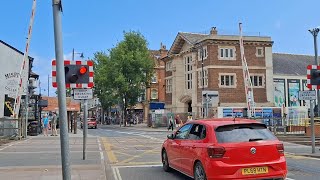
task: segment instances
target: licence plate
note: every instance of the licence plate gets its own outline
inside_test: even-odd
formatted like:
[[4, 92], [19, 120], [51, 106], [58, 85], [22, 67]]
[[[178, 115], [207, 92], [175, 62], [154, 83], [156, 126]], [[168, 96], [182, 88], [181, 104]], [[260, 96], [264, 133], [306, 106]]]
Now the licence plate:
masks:
[[264, 174], [268, 173], [268, 167], [254, 167], [250, 168], [242, 168], [242, 175], [251, 175], [260, 174]]

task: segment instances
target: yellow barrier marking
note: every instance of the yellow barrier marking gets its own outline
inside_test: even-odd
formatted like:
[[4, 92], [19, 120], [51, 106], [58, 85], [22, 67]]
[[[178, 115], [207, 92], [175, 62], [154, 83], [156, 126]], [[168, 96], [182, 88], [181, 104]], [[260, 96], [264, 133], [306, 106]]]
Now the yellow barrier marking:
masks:
[[109, 143], [107, 138], [105, 137], [103, 137], [102, 140], [102, 142], [104, 146], [106, 152], [109, 160], [111, 162], [109, 163], [114, 163], [118, 162], [117, 158], [116, 157], [111, 149], [112, 144]]
[[133, 160], [142, 156], [142, 155], [154, 152], [156, 149], [157, 151], [159, 147], [157, 147], [151, 150], [144, 151], [143, 153], [136, 155], [130, 158], [124, 160], [119, 163], [127, 163]]

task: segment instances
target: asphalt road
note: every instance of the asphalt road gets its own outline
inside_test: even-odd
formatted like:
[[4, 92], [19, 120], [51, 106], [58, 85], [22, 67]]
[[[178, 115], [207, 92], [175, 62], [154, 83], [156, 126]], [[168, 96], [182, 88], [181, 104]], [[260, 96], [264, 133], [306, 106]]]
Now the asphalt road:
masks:
[[[108, 179], [121, 180], [160, 180], [164, 179], [171, 180], [191, 180], [187, 176], [175, 171], [169, 173], [163, 172], [162, 167], [160, 153], [162, 143], [170, 132], [158, 132], [116, 127], [105, 125], [96, 129], [91, 129], [87, 132], [91, 135], [99, 136], [104, 147], [106, 156], [107, 172]], [[320, 176], [320, 159], [299, 156], [287, 155], [287, 164], [289, 172], [287, 180], [318, 180]]]

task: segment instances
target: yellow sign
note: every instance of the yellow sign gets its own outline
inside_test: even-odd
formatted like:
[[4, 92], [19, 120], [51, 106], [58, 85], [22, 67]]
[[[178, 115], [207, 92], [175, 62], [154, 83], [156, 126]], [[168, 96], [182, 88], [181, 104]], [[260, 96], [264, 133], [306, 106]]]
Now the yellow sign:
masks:
[[268, 173], [268, 167], [253, 167], [251, 168], [243, 168], [242, 171], [242, 175], [251, 175], [260, 174], [264, 174]]

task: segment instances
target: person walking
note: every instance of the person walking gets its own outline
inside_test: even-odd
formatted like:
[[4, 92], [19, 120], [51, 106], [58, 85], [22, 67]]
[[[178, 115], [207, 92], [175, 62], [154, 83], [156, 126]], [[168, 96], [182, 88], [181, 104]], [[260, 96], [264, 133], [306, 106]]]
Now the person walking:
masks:
[[45, 114], [42, 120], [43, 132], [44, 136], [48, 136], [49, 121], [48, 116], [47, 118], [47, 114]]
[[52, 132], [51, 136], [57, 136], [57, 128], [56, 130], [57, 122], [57, 116], [56, 112], [53, 112], [53, 114], [51, 122], [51, 128]]
[[173, 125], [174, 127], [174, 122], [172, 117], [171, 115], [169, 119], [169, 123], [168, 132], [171, 127], [172, 130], [172, 132], [174, 128]]

